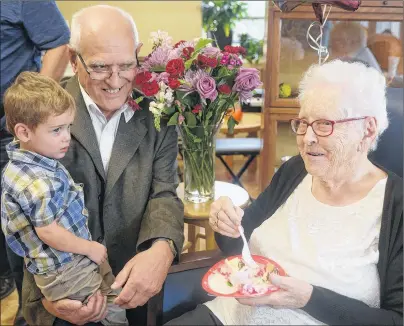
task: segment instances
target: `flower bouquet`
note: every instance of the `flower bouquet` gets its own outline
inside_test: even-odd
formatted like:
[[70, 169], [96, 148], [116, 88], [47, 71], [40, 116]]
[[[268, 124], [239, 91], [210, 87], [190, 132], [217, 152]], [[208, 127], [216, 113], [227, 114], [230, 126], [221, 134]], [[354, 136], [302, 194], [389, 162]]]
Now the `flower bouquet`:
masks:
[[[252, 97], [254, 89], [261, 85], [258, 70], [251, 68], [242, 68], [242, 57], [245, 53], [245, 49], [241, 47], [226, 46], [223, 51], [211, 45], [212, 40], [202, 38], [192, 41], [181, 41], [173, 45], [167, 33], [161, 31], [152, 34], [153, 49], [143, 62], [135, 78], [135, 87], [133, 98], [138, 91], [143, 96], [132, 99], [138, 103], [145, 97], [150, 98], [149, 110], [153, 113], [155, 126], [159, 131], [162, 120], [168, 125], [177, 125], [181, 137], [184, 162], [185, 199], [194, 202], [204, 202], [214, 198], [214, 189], [215, 135], [223, 120], [224, 116], [231, 112], [236, 102], [244, 102]], [[230, 115], [227, 120], [229, 132], [232, 132], [237, 122]]]

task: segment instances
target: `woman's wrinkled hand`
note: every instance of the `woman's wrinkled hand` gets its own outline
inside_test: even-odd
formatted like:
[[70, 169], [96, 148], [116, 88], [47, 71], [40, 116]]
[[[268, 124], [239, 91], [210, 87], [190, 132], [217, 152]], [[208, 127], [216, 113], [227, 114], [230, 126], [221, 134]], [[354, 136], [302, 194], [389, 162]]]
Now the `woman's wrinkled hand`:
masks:
[[98, 291], [92, 296], [91, 296], [86, 304], [83, 304], [79, 301], [74, 300], [64, 299], [58, 301], [50, 302], [43, 298], [42, 302], [46, 310], [51, 314], [55, 316], [60, 319], [67, 321], [75, 325], [83, 325], [90, 322], [98, 322], [102, 320], [106, 317], [107, 313], [107, 304], [106, 297], [102, 295], [100, 291]]
[[210, 210], [209, 219], [209, 223], [211, 227], [214, 231], [226, 236], [234, 238], [238, 238], [240, 234], [237, 227], [241, 225], [242, 218], [245, 212], [241, 208], [234, 206], [230, 198], [228, 197], [219, 197], [216, 201], [212, 203]]
[[292, 277], [275, 275], [276, 274], [271, 274], [271, 282], [281, 289], [266, 296], [251, 298], [247, 298], [237, 299], [242, 305], [256, 306], [269, 305], [275, 308], [283, 308], [298, 309], [302, 308], [307, 304], [311, 297], [313, 289], [312, 285], [304, 281]]

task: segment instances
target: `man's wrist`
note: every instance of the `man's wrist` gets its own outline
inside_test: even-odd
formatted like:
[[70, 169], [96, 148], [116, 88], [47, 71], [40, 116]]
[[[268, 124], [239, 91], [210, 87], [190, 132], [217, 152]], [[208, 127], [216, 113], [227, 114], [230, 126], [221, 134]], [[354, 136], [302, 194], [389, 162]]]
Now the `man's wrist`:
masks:
[[171, 251], [173, 255], [173, 257], [174, 259], [177, 255], [177, 250], [176, 250], [174, 242], [170, 239], [161, 237], [162, 238], [157, 238], [153, 241], [152, 245], [157, 242], [162, 241], [166, 242], [168, 244]]

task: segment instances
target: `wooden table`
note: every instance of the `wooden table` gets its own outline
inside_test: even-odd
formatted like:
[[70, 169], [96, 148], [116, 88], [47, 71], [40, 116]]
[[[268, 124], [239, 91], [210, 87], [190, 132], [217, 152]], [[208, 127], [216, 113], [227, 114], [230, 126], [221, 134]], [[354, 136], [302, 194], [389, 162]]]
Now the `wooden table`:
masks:
[[[259, 133], [261, 129], [261, 113], [245, 112], [247, 113], [243, 113], [242, 119], [239, 124], [235, 126], [233, 134], [228, 134], [227, 120], [223, 122], [220, 131], [221, 133], [226, 134], [226, 138], [234, 138], [234, 135], [241, 133], [247, 133], [248, 138], [259, 138]], [[255, 173], [258, 165], [257, 160], [254, 160], [249, 167], [247, 173]], [[225, 158], [227, 163], [231, 168], [234, 159], [230, 156]]]
[[220, 132], [227, 135], [227, 137], [234, 137], [234, 135], [240, 133], [244, 133], [242, 132], [248, 133], [248, 137], [258, 137], [258, 132], [260, 131], [261, 127], [261, 113], [257, 113], [247, 112], [243, 114], [242, 119], [239, 124], [235, 126], [233, 135], [229, 134], [228, 132], [227, 121], [224, 121], [220, 129]]
[[[209, 225], [209, 217], [210, 207], [213, 201], [211, 201], [204, 203], [192, 203], [184, 200], [184, 183], [180, 183], [177, 189], [177, 194], [184, 204], [184, 222], [188, 224], [188, 240], [191, 244], [189, 248], [189, 252], [195, 251], [196, 247], [197, 238], [206, 238], [206, 250], [213, 250], [217, 248], [214, 236], [214, 232]], [[215, 181], [215, 200], [222, 196], [226, 196], [230, 197], [234, 205], [242, 208], [246, 207], [249, 201], [249, 196], [246, 190], [239, 186], [231, 183], [219, 181]], [[205, 235], [198, 233], [196, 235], [196, 227], [201, 227], [205, 229]]]

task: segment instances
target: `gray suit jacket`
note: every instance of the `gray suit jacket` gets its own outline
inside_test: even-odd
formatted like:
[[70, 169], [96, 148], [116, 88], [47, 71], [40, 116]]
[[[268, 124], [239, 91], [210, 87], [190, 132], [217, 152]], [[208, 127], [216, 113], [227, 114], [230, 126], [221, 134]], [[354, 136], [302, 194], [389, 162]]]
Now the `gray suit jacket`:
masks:
[[[176, 194], [177, 180], [176, 170], [177, 146], [177, 134], [174, 127], [162, 127], [160, 132], [156, 131], [147, 104], [141, 111], [136, 111], [131, 120], [126, 123], [122, 114], [114, 144], [107, 174], [105, 174], [92, 122], [81, 94], [77, 78], [73, 77], [63, 85], [76, 101], [77, 113], [71, 130], [72, 136], [71, 145], [65, 157], [61, 161], [70, 173], [75, 182], [84, 184], [85, 201], [89, 212], [89, 226], [93, 239], [106, 244], [110, 264], [115, 275], [119, 272], [130, 259], [139, 251], [149, 248], [153, 239], [163, 237], [173, 240], [179, 254], [183, 245], [183, 204]], [[23, 290], [23, 311], [30, 325], [43, 325], [52, 324], [54, 319], [43, 307], [41, 300], [42, 296], [31, 275], [25, 271]]]

